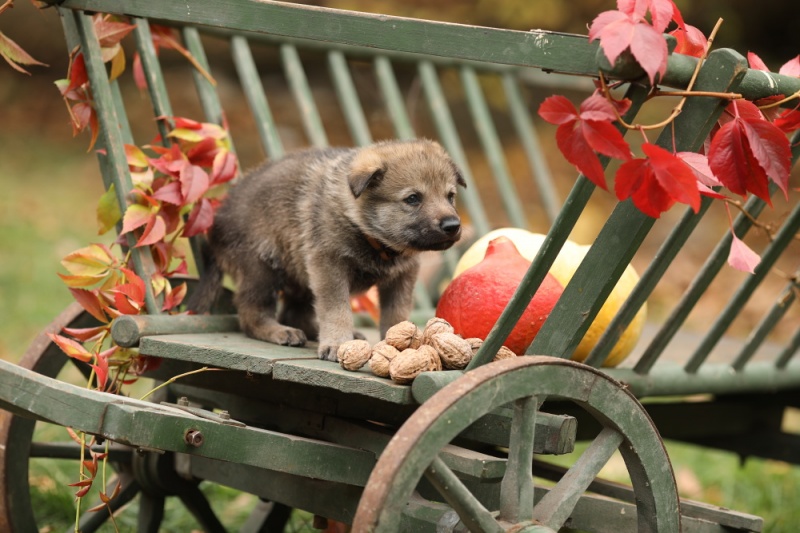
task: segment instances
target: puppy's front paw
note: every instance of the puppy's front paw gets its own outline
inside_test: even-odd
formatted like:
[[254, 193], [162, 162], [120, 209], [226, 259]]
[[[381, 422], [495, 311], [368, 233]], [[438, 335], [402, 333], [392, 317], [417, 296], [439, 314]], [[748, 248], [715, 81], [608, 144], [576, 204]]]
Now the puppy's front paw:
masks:
[[338, 358], [337, 354], [339, 346], [337, 345], [324, 345], [320, 344], [318, 351], [318, 355], [319, 359], [334, 362], [338, 362]]
[[307, 340], [305, 333], [301, 330], [294, 328], [285, 326], [281, 326], [273, 329], [270, 333], [268, 340], [276, 344], [296, 347], [305, 345]]

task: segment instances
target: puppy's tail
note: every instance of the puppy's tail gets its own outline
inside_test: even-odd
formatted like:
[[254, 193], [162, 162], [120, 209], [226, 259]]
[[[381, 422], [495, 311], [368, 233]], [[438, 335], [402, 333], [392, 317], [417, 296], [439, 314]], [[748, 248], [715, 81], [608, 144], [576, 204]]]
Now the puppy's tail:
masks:
[[202, 265], [202, 273], [196, 287], [188, 299], [186, 305], [187, 309], [199, 314], [210, 312], [221, 293], [222, 289], [223, 273], [214, 256], [210, 245], [207, 240], [203, 239], [200, 245], [200, 253], [199, 264]]

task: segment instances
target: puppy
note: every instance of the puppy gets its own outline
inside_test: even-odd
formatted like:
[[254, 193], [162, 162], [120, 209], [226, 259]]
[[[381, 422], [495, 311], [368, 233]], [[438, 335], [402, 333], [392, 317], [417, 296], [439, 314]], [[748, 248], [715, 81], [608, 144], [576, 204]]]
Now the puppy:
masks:
[[389, 327], [407, 318], [413, 306], [413, 288], [419, 269], [418, 252], [449, 249], [461, 236], [461, 223], [455, 207], [457, 185], [466, 186], [457, 166], [438, 143], [425, 140], [381, 142], [364, 148], [312, 149], [295, 153], [257, 168], [234, 187], [218, 211], [209, 234], [206, 267], [189, 308], [201, 313], [209, 310], [220, 291], [223, 273], [228, 273], [238, 286], [234, 299], [242, 330], [250, 337], [282, 345], [301, 346], [308, 340], [319, 340], [319, 358], [336, 362], [339, 344], [363, 336], [355, 332], [349, 297], [377, 284], [380, 304], [380, 330], [383, 337]]

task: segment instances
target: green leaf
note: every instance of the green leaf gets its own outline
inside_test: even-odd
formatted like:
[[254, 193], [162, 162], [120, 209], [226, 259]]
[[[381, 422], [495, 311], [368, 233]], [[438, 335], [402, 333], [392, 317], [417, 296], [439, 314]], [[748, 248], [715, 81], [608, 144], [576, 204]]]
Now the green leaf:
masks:
[[112, 184], [101, 197], [97, 207], [97, 219], [100, 235], [104, 234], [113, 228], [120, 220], [122, 216], [116, 197], [115, 186]]

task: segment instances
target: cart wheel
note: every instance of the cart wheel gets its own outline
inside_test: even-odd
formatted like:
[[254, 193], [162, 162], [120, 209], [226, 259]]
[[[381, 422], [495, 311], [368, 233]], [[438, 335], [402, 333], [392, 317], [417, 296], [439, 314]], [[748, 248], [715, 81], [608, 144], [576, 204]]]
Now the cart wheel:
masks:
[[[110, 480], [106, 493], [111, 494], [118, 481], [121, 486], [120, 493], [109, 503], [114, 512], [139, 496], [139, 531], [158, 531], [163, 515], [165, 496], [176, 494], [206, 531], [225, 531], [197, 485], [178, 477], [171, 469], [169, 457], [152, 453], [138, 454], [129, 447], [112, 447], [108, 458], [116, 473]], [[26, 533], [39, 530], [32, 500], [29, 473], [32, 459], [71, 459], [77, 462], [80, 457], [80, 447], [71, 441], [61, 443], [37, 442], [35, 432], [37, 421], [0, 410], [0, 530], [4, 533]], [[80, 328], [97, 326], [98, 322], [81, 308], [80, 304], [74, 303], [66, 308], [33, 342], [20, 361], [18, 365], [54, 379], [71, 365], [88, 377], [87, 366], [65, 356], [46, 334], [59, 332], [65, 327]], [[281, 531], [289, 516], [283, 506], [276, 506], [277, 512], [259, 517], [253, 530], [262, 530], [270, 523], [273, 531]], [[96, 532], [109, 518], [108, 511], [103, 510], [93, 513], [83, 513], [79, 529], [84, 533]], [[282, 522], [277, 527], [276, 520]]]
[[[535, 532], [559, 531], [571, 516], [582, 494], [617, 450], [621, 453], [629, 473], [636, 501], [638, 532], [680, 532], [679, 498], [671, 465], [662, 441], [650, 418], [633, 395], [611, 378], [591, 367], [558, 358], [534, 356], [498, 361], [469, 372], [431, 397], [401, 427], [382, 454], [367, 483], [354, 520], [354, 532], [391, 532], [400, 530], [402, 514], [423, 475], [460, 518], [462, 524], [472, 532], [526, 531]], [[487, 509], [462, 481], [438, 457], [437, 453], [480, 417], [507, 404], [513, 408], [507, 467], [499, 489], [499, 509]], [[538, 408], [546, 398], [570, 401], [583, 409], [602, 426], [602, 430], [575, 463], [546, 495], [535, 500], [532, 467], [535, 418]]]

